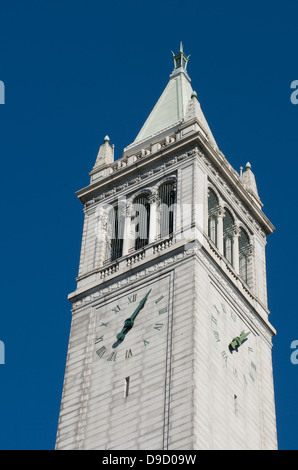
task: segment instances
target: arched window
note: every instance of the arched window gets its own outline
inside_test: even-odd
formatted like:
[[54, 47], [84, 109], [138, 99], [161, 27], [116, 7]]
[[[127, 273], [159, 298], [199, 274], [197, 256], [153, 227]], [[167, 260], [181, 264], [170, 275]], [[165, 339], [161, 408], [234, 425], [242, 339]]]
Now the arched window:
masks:
[[218, 245], [217, 241], [217, 237], [218, 211], [218, 207], [219, 203], [218, 199], [216, 195], [212, 189], [209, 189], [208, 194], [208, 235], [212, 241], [216, 246]]
[[113, 261], [117, 259], [122, 256], [123, 245], [124, 225], [124, 220], [125, 222], [124, 216], [121, 212], [118, 206], [112, 208], [109, 212], [108, 225], [109, 223], [109, 244], [110, 260]]
[[224, 256], [231, 265], [233, 265], [233, 236], [234, 224], [234, 220], [229, 210], [225, 208], [225, 214], [223, 220], [223, 242]]
[[239, 246], [239, 274], [245, 283], [248, 283], [248, 271], [249, 253], [250, 245], [249, 238], [246, 232], [241, 228], [240, 227]]
[[160, 213], [160, 232], [161, 238], [169, 236], [173, 233], [174, 229], [174, 206], [176, 199], [175, 183], [171, 181], [162, 184], [159, 188]]
[[135, 214], [134, 222], [135, 224], [135, 248], [136, 250], [148, 244], [149, 238], [150, 213], [150, 208], [149, 197], [147, 193], [139, 195], [135, 198], [133, 203]]

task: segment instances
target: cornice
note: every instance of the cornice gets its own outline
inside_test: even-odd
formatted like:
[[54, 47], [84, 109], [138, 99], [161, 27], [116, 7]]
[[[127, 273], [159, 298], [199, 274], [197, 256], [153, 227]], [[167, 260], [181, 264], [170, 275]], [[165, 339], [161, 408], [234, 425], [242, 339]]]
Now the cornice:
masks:
[[[193, 157], [195, 155], [202, 158], [207, 166], [213, 166], [217, 171], [221, 178], [230, 188], [255, 218], [267, 235], [271, 233], [275, 230], [274, 226], [265, 215], [261, 208], [261, 204], [257, 204], [253, 197], [245, 188], [242, 184], [240, 177], [236, 171], [229, 163], [223, 154], [217, 148], [213, 147], [207, 138], [198, 130], [192, 130], [183, 136], [179, 135], [179, 140], [172, 137], [168, 139], [163, 138], [159, 143], [159, 147], [156, 151], [157, 144], [154, 144], [156, 150], [148, 149], [135, 155], [135, 162], [127, 164], [128, 157], [123, 157], [109, 166], [112, 171], [109, 175], [103, 177], [98, 181], [76, 192], [77, 196], [84, 205], [96, 197], [100, 200], [125, 188], [141, 181], [152, 175], [149, 171], [156, 172], [164, 170], [169, 166], [179, 162], [184, 159]], [[185, 129], [185, 123], [182, 128]]]

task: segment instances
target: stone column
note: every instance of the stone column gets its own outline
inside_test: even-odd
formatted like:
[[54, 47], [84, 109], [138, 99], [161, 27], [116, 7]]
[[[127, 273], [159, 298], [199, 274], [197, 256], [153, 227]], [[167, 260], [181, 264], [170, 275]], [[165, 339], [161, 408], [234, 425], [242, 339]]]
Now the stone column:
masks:
[[239, 274], [239, 246], [240, 228], [236, 225], [234, 225], [233, 232], [233, 266], [237, 274]]
[[97, 220], [95, 227], [96, 239], [96, 247], [97, 245], [96, 254], [96, 266], [102, 266], [107, 259], [110, 248], [110, 244], [109, 233], [110, 232], [108, 212], [106, 208], [101, 206], [96, 209], [95, 216]]
[[157, 211], [159, 203], [159, 198], [157, 193], [153, 193], [149, 198], [150, 208], [150, 218], [149, 233], [149, 237], [148, 244], [152, 243], [157, 240], [158, 234], [158, 226], [157, 219], [158, 213]]
[[223, 222], [224, 212], [224, 208], [220, 206], [218, 206], [217, 223], [217, 246], [219, 251], [223, 256], [224, 251], [223, 244]]
[[128, 202], [125, 209], [125, 218], [124, 229], [123, 250], [123, 256], [127, 255], [129, 253], [129, 249], [133, 247], [134, 245], [134, 239], [133, 235], [134, 233], [134, 224], [132, 224], [132, 218], [133, 218], [135, 214], [132, 202]]

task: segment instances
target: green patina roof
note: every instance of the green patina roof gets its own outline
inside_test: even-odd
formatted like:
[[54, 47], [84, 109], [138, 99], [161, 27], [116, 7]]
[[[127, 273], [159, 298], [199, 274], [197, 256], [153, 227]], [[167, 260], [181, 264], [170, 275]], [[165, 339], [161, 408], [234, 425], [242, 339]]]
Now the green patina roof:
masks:
[[181, 42], [180, 51], [175, 55], [173, 52], [174, 69], [169, 78], [169, 82], [154, 107], [138, 134], [134, 142], [124, 149], [125, 151], [130, 150], [136, 145], [147, 141], [161, 133], [177, 129], [181, 123], [190, 120], [196, 119], [205, 135], [211, 142], [213, 146], [218, 147], [203, 113], [199, 102], [197, 98], [197, 93], [192, 89], [191, 80], [186, 70], [188, 61], [190, 56], [186, 56], [183, 50], [183, 46]]
[[197, 97], [197, 93], [192, 89], [191, 80], [186, 70], [188, 61], [190, 56], [186, 56], [183, 50], [183, 46], [181, 42], [180, 51], [175, 55], [173, 52], [174, 69], [170, 76], [169, 82], [154, 107], [149, 116], [142, 127], [135, 140], [129, 147], [133, 146], [139, 142], [148, 140], [153, 136], [159, 134], [168, 129], [169, 130], [173, 128], [178, 127], [181, 122], [189, 120], [195, 117], [212, 143], [216, 146], [216, 143], [208, 124], [202, 111]]
[[172, 74], [169, 82], [153, 109], [137, 136], [134, 143], [142, 140], [162, 130], [175, 125], [178, 124], [181, 119], [184, 118], [187, 106], [193, 92], [190, 82], [182, 68], [180, 73]]

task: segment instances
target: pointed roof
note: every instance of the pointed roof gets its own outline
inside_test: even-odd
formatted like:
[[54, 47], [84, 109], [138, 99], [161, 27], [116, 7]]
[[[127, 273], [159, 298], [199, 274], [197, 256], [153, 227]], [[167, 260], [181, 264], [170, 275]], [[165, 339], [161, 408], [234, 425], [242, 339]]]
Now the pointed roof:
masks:
[[142, 141], [146, 141], [155, 136], [169, 129], [178, 128], [181, 123], [186, 120], [196, 118], [205, 133], [215, 146], [217, 145], [202, 111], [196, 94], [193, 90], [191, 84], [191, 80], [186, 70], [190, 55], [186, 56], [184, 52], [182, 43], [180, 43], [180, 49], [176, 56], [173, 52], [174, 69], [169, 78], [169, 82], [151, 112], [138, 134], [135, 140], [127, 149], [133, 147]]
[[110, 144], [110, 139], [108, 135], [106, 135], [104, 139], [104, 143], [100, 146], [96, 160], [95, 164], [93, 168], [94, 170], [96, 167], [100, 167], [114, 162], [114, 152], [113, 148]]
[[171, 79], [153, 109], [140, 131], [135, 140], [134, 144], [166, 128], [173, 127], [181, 122], [184, 117], [187, 106], [193, 90], [188, 79], [184, 73], [180, 73]]
[[197, 93], [194, 91], [191, 96], [191, 99], [190, 99], [185, 113], [184, 120], [187, 121], [191, 119], [196, 118], [199, 123], [201, 128], [213, 145], [213, 146], [217, 147], [217, 144], [212, 133], [207, 121], [203, 113], [199, 102], [197, 98]]
[[242, 176], [242, 182], [246, 189], [258, 199], [259, 199], [259, 195], [258, 192], [255, 178], [254, 174], [251, 169], [251, 165], [248, 161]]

